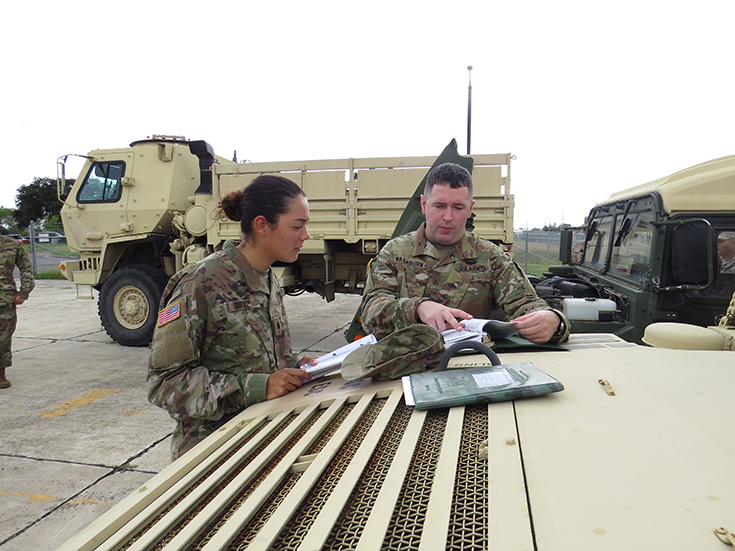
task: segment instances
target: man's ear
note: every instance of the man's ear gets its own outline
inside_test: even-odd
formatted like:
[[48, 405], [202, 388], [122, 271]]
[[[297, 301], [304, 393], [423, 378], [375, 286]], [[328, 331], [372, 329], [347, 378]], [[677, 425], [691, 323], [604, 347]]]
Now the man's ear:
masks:
[[473, 199], [470, 204], [468, 215], [468, 219], [471, 214], [474, 206], [475, 204], [475, 200]]
[[426, 199], [424, 195], [422, 193], [420, 197], [420, 202], [421, 206], [422, 214], [426, 215]]

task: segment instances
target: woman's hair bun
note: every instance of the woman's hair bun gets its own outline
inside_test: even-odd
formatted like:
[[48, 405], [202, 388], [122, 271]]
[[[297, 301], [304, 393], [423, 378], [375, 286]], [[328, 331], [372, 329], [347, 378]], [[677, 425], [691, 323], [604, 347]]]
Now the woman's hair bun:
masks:
[[220, 206], [221, 211], [225, 214], [228, 219], [234, 222], [239, 222], [241, 219], [241, 203], [243, 194], [243, 190], [237, 189], [228, 193], [221, 199]]

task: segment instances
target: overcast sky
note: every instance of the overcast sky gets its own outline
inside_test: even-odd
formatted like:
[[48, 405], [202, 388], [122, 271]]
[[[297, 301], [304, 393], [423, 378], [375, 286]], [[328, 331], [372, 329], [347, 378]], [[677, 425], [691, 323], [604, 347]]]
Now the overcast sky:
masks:
[[733, 138], [734, 118], [735, 4], [732, 0], [668, 1], [477, 1], [265, 2], [214, 0], [208, 2], [140, 0], [117, 2], [67, 0], [63, 2], [14, 2], [4, 7], [0, 28], [2, 74], [1, 143], [4, 159], [0, 206], [13, 207], [17, 188], [39, 177], [55, 177], [57, 156], [100, 148], [126, 147], [130, 142], [158, 133], [207, 140], [222, 157], [267, 161], [383, 156], [437, 155], [454, 136], [466, 153], [468, 64], [473, 66], [472, 153], [513, 153], [511, 190], [516, 200], [515, 228], [565, 222], [579, 225], [590, 208], [613, 192], [658, 178], [701, 162], [735, 153]]

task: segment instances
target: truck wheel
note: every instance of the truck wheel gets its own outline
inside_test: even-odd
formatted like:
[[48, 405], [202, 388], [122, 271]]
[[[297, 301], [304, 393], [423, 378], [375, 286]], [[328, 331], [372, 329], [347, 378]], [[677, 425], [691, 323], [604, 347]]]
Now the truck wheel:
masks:
[[116, 271], [105, 281], [100, 292], [98, 307], [100, 319], [108, 335], [119, 344], [126, 346], [145, 346], [151, 341], [156, 322], [159, 303], [164, 288], [169, 278], [165, 273], [154, 267], [146, 265], [132, 265]]

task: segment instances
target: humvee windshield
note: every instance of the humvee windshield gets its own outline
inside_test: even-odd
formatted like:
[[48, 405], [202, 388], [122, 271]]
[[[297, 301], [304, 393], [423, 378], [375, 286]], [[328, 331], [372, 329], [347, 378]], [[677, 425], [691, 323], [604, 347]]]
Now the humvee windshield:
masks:
[[587, 245], [583, 265], [600, 272], [610, 273], [637, 283], [643, 283], [647, 280], [651, 265], [654, 212], [650, 211], [608, 214], [595, 218], [589, 227], [593, 229]]

